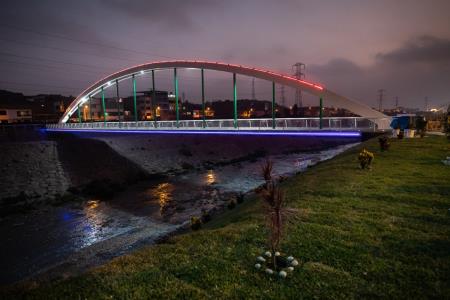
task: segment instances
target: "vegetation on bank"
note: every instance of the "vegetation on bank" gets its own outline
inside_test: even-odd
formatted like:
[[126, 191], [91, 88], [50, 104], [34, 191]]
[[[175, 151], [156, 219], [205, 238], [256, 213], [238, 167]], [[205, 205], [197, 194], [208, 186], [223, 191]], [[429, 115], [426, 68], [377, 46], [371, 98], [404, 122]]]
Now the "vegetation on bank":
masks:
[[[422, 139], [391, 140], [390, 150], [380, 151], [377, 139], [367, 141], [332, 160], [322, 163], [303, 173], [282, 182], [288, 206], [297, 210], [296, 221], [288, 224], [281, 245], [282, 252], [296, 256], [300, 263], [293, 275], [283, 280], [255, 271], [254, 259], [266, 245], [267, 234], [261, 200], [257, 197], [248, 200], [208, 222], [201, 229], [171, 238], [165, 242], [116, 259], [84, 275], [39, 285], [33, 284], [10, 291], [2, 290], [6, 299], [12, 296], [49, 299], [78, 299], [145, 298], [149, 299], [200, 298], [271, 298], [275, 299], [324, 298], [447, 298], [450, 292], [450, 169], [440, 161], [450, 155], [448, 141], [443, 137], [426, 137]], [[373, 153], [375, 158], [371, 164], [371, 169], [360, 169], [358, 155], [363, 148]]]

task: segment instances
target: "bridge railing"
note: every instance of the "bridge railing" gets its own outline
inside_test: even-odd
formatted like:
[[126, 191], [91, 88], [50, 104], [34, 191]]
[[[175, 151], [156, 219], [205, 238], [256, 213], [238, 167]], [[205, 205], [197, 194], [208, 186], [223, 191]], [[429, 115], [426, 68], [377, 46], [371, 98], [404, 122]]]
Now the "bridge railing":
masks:
[[[195, 120], [185, 120], [173, 121], [164, 121], [110, 122], [61, 123], [55, 124], [48, 124], [46, 128], [53, 129], [86, 129], [121, 130], [181, 130], [185, 129], [194, 130], [208, 129], [215, 130], [320, 130], [320, 118], [279, 118], [275, 119], [275, 125], [273, 119], [265, 118], [263, 119], [238, 119], [235, 128], [233, 119]], [[322, 129], [331, 130], [348, 130], [377, 131], [376, 119], [372, 119], [360, 117], [326, 117], [322, 119]]]

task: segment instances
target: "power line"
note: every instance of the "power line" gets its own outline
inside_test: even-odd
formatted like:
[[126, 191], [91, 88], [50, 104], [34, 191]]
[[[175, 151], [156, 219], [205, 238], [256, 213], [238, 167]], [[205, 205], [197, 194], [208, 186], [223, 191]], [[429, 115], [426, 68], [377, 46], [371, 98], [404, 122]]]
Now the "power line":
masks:
[[[39, 67], [43, 68], [56, 69], [63, 70], [67, 72], [68, 72], [67, 68], [60, 67], [56, 66], [50, 66], [38, 64], [22, 62], [12, 61], [4, 60], [0, 60], [0, 63], [6, 63], [22, 65], [26, 65]], [[81, 70], [73, 69], [75, 70], [71, 70], [70, 72], [74, 71], [79, 72], [89, 73], [94, 74], [98, 74], [98, 72], [86, 70]]]
[[97, 54], [89, 53], [67, 49], [56, 47], [47, 46], [39, 45], [32, 43], [20, 41], [13, 40], [1, 38], [0, 41], [21, 44], [40, 48], [53, 50], [65, 52], [70, 53], [74, 53], [78, 54], [87, 55], [98, 57], [115, 60], [119, 60], [130, 61], [136, 64], [136, 60], [124, 58], [106, 56]]
[[[52, 95], [54, 95], [58, 94], [53, 91], [46, 89], [35, 88], [29, 87], [20, 87], [20, 89], [18, 88], [8, 88], [8, 91], [23, 93], [25, 91], [27, 91], [27, 93], [36, 93]], [[73, 95], [76, 93], [65, 92], [64, 94], [68, 95], [67, 94]]]
[[280, 87], [281, 99], [282, 106], [285, 106], [285, 86], [283, 85]]
[[255, 100], [256, 99], [255, 86], [255, 79], [253, 76], [252, 81], [252, 89], [251, 94], [252, 100]]
[[43, 36], [67, 40], [80, 43], [92, 45], [101, 47], [105, 47], [109, 49], [113, 49], [121, 51], [125, 51], [134, 53], [148, 56], [148, 55], [160, 57], [173, 59], [173, 57], [166, 56], [157, 54], [140, 51], [129, 49], [118, 47], [116, 46], [103, 44], [94, 42], [76, 39], [61, 35], [50, 33], [46, 33], [39, 31], [27, 28], [20, 27], [7, 24], [0, 24], [0, 26], [23, 32], [27, 32]]
[[90, 65], [79, 64], [75, 63], [61, 61], [49, 59], [41, 58], [42, 57], [25, 56], [9, 53], [4, 52], [0, 52], [0, 55], [10, 56], [20, 58], [31, 59], [35, 60], [46, 61], [50, 62], [63, 64], [76, 66], [85, 67], [93, 69], [97, 69], [98, 68], [107, 70], [103, 67], [98, 67]]
[[378, 92], [379, 99], [378, 100], [379, 107], [379, 111], [382, 112], [383, 96], [384, 97], [385, 90], [383, 89], [379, 89]]
[[44, 87], [57, 88], [74, 90], [78, 90], [77, 88], [64, 86], [50, 85], [40, 84], [28, 83], [20, 82], [4, 81], [0, 81], [0, 83], [18, 85], [33, 86]]

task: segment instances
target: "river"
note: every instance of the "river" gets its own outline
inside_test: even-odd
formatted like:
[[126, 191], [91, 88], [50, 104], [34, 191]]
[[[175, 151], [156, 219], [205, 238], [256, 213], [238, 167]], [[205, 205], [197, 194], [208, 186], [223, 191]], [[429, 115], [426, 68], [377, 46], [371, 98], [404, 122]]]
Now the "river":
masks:
[[147, 245], [187, 224], [192, 216], [199, 216], [202, 210], [220, 211], [236, 193], [248, 193], [262, 184], [261, 167], [266, 159], [270, 159], [274, 166], [274, 173], [278, 176], [291, 176], [321, 161], [331, 158], [357, 144], [348, 144], [326, 150], [307, 153], [274, 155], [253, 161], [242, 162], [206, 170], [194, 170], [183, 174], [171, 175], [159, 180], [143, 181], [133, 185], [124, 191], [107, 200], [92, 199], [82, 203], [70, 203], [55, 207], [49, 206], [22, 214], [7, 216], [0, 220], [0, 234], [2, 238], [2, 246], [0, 284], [7, 284], [29, 278], [38, 277], [43, 274], [53, 273], [59, 276], [69, 275], [103, 263], [114, 257], [125, 254], [143, 245]]

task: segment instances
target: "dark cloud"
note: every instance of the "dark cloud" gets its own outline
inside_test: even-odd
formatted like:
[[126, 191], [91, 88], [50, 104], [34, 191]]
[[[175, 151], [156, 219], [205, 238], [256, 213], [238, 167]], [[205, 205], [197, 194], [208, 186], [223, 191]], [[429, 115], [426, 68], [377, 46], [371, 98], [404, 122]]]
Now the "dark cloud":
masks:
[[[422, 0], [410, 0], [406, 6], [390, 0], [369, 1], [351, 0], [333, 1], [285, 0], [281, 1], [265, 0], [85, 0], [70, 1], [50, 0], [3, 0], [0, 12], [0, 38], [22, 42], [1, 41], [0, 68], [7, 70], [0, 74], [0, 80], [21, 82], [25, 84], [71, 86], [80, 91], [86, 87], [85, 82], [93, 82], [108, 72], [135, 64], [158, 59], [191, 59], [220, 60], [274, 70], [290, 74], [292, 63], [302, 62], [307, 64], [307, 79], [324, 84], [331, 89], [373, 105], [376, 103], [376, 90], [384, 87], [392, 97], [397, 95], [411, 106], [420, 106], [424, 97], [449, 100], [448, 83], [450, 79], [450, 19], [448, 15], [450, 0], [433, 0], [431, 4]], [[44, 35], [8, 28], [5, 24], [45, 33]], [[185, 91], [198, 90], [194, 85], [189, 88], [186, 84]], [[408, 41], [396, 49], [391, 46], [404, 41]], [[242, 84], [240, 91], [251, 90]], [[57, 38], [50, 35], [60, 35], [68, 38]], [[40, 64], [45, 66], [33, 66], [29, 64]], [[47, 65], [56, 67], [48, 70]], [[64, 49], [58, 51], [50, 47]], [[4, 83], [2, 88], [10, 88]]]
[[377, 54], [376, 58], [378, 62], [399, 63], [443, 63], [441, 62], [450, 63], [450, 39], [442, 39], [428, 35], [424, 35], [411, 40], [405, 43], [403, 47], [394, 50], [390, 52]]
[[210, 10], [222, 2], [215, 0], [192, 0], [188, 1], [170, 0], [158, 0], [156, 1], [140, 0], [129, 1], [125, 0], [100, 0], [106, 5], [133, 18], [138, 18], [146, 21], [150, 23], [157, 23], [161, 29], [169, 31], [191, 31], [198, 28], [195, 21], [194, 13], [205, 10]]
[[401, 106], [423, 108], [424, 98], [428, 97], [432, 104], [438, 104], [448, 102], [448, 82], [450, 82], [450, 54], [449, 41], [427, 36], [414, 39], [415, 43], [409, 42], [402, 47], [385, 54], [377, 54], [375, 64], [367, 66], [361, 66], [351, 61], [344, 59], [334, 59], [323, 65], [308, 65], [308, 73], [310, 77], [324, 83], [327, 87], [371, 105], [375, 107], [377, 103], [377, 90], [383, 87], [387, 92], [384, 107], [393, 107], [395, 96], [399, 96]]
[[[40, 45], [50, 47], [77, 49], [93, 53], [102, 54], [109, 53], [116, 44], [95, 31], [91, 29], [90, 23], [79, 17], [79, 13], [84, 12], [75, 8], [65, 6], [58, 2], [53, 0], [33, 1], [15, 0], [17, 1], [7, 1], [0, 13], [0, 37], [9, 41], [20, 41], [19, 48], [25, 52], [36, 52]], [[91, 7], [87, 2], [85, 8], [88, 12]], [[71, 14], [61, 14], [65, 10], [71, 11]]]

